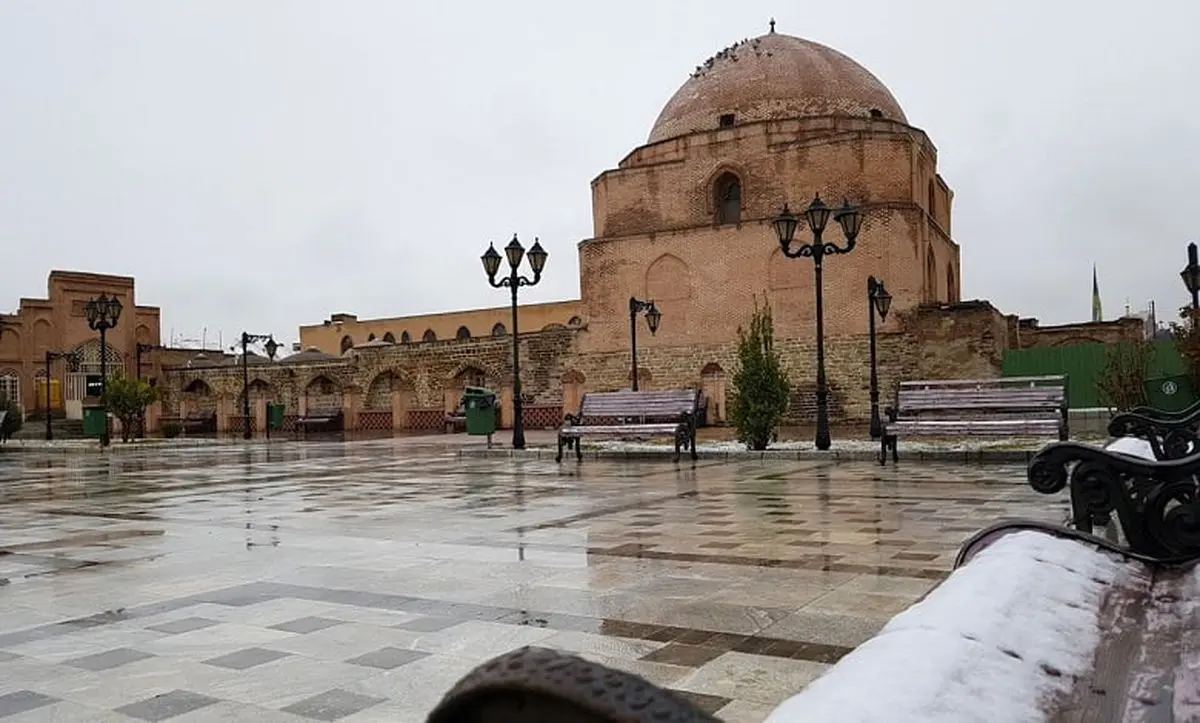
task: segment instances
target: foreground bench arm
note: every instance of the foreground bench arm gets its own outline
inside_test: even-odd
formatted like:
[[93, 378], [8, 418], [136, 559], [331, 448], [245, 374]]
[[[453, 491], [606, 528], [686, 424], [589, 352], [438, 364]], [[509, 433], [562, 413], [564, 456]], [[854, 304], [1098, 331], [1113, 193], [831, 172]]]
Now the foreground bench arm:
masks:
[[427, 718], [427, 723], [610, 723], [617, 721], [633, 723], [720, 723], [716, 719], [674, 694], [638, 677], [552, 649], [526, 647], [495, 658], [470, 672], [452, 688]]
[[1053, 495], [1069, 485], [1074, 524], [1077, 529], [1090, 533], [1094, 527], [1106, 526], [1114, 513], [1130, 550], [1156, 560], [1200, 559], [1200, 485], [1196, 477], [1200, 472], [1200, 453], [1174, 460], [1150, 461], [1088, 445], [1067, 442], [1049, 445], [1034, 456], [1028, 468], [1028, 480], [1033, 490]]
[[1132, 436], [1146, 439], [1151, 445], [1158, 459], [1180, 459], [1200, 450], [1200, 407], [1194, 405], [1183, 413], [1174, 415], [1147, 408], [1140, 408], [1114, 416], [1108, 427], [1109, 435], [1116, 437]]

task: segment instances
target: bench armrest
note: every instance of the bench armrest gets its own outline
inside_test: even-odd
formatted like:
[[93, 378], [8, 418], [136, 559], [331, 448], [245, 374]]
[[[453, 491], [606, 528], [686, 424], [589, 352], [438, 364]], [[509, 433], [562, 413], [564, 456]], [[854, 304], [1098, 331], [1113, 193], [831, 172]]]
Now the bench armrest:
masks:
[[1131, 551], [1160, 562], [1176, 559], [1200, 559], [1200, 535], [1196, 534], [1194, 521], [1200, 516], [1200, 452], [1172, 460], [1147, 460], [1080, 443], [1061, 442], [1049, 445], [1036, 454], [1030, 463], [1027, 474], [1030, 485], [1038, 492], [1053, 494], [1069, 486], [1075, 525], [1087, 532], [1094, 523], [1106, 524], [1114, 512]]
[[574, 426], [581, 425], [583, 420], [582, 414], [576, 414], [564, 413], [564, 426]]

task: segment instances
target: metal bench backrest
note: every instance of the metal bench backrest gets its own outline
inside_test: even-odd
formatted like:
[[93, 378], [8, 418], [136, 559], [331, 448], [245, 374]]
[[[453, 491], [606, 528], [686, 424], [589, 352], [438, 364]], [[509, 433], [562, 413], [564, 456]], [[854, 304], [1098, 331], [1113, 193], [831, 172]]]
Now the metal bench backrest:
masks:
[[965, 412], [1050, 412], [1060, 414], [1067, 406], [1066, 376], [1047, 377], [1021, 377], [980, 380], [944, 380], [900, 383], [897, 394], [897, 409], [902, 416], [930, 413]]
[[700, 390], [692, 389], [601, 392], [586, 394], [582, 400], [580, 416], [584, 418], [626, 418], [630, 417], [676, 419], [685, 414], [695, 414]]

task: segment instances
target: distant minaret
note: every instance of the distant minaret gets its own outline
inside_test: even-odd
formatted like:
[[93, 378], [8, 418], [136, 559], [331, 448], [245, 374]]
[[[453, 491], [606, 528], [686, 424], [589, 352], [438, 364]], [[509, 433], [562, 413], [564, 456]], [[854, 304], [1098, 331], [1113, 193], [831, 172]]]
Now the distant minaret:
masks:
[[1098, 284], [1097, 270], [1094, 263], [1093, 268], [1092, 312], [1092, 322], [1099, 322], [1103, 321], [1103, 317], [1101, 299]]

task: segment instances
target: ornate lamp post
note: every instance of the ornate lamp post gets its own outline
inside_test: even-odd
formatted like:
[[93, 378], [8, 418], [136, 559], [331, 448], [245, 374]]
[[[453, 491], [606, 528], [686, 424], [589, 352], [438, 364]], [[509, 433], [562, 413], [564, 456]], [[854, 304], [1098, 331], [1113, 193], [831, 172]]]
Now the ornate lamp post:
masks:
[[637, 344], [637, 328], [636, 319], [638, 314], [645, 312], [648, 326], [652, 335], [655, 335], [660, 323], [662, 315], [653, 301], [641, 301], [631, 296], [629, 302], [632, 367], [632, 391], [639, 391]]
[[[540, 280], [548, 256], [536, 238], [533, 246], [526, 252], [515, 234], [513, 238], [505, 248], [505, 254], [510, 268], [509, 275], [496, 279], [502, 258], [491, 243], [481, 259], [490, 284], [495, 288], [508, 287], [511, 293], [511, 299], [513, 362], [513, 402], [514, 416], [512, 445], [514, 449], [525, 449], [525, 444], [520, 374], [518, 314], [518, 291], [519, 287], [536, 285]], [[534, 278], [530, 279], [519, 274], [519, 266], [527, 254]]]
[[1193, 242], [1188, 244], [1188, 264], [1181, 272], [1182, 279], [1192, 298], [1192, 308], [1193, 316], [1200, 312], [1200, 262], [1198, 262], [1198, 253], [1197, 244]]
[[110, 443], [110, 435], [107, 402], [105, 395], [107, 389], [106, 332], [117, 325], [122, 309], [122, 304], [115, 296], [110, 297], [102, 293], [99, 297], [89, 300], [85, 306], [85, 313], [89, 328], [94, 331], [99, 331], [101, 345], [100, 356], [101, 396], [104, 413], [104, 428], [101, 438], [101, 446], [106, 448]]
[[879, 390], [877, 368], [876, 341], [876, 328], [875, 317], [877, 313], [881, 322], [885, 321], [892, 300], [883, 283], [870, 276], [867, 281], [868, 297], [870, 376], [870, 435], [872, 439], [879, 439], [882, 433], [882, 428], [879, 412]]
[[243, 399], [243, 438], [247, 440], [252, 438], [251, 412], [249, 394], [248, 359], [248, 347], [249, 343], [263, 342], [265, 351], [273, 361], [280, 345], [274, 341], [272, 335], [251, 334], [243, 332], [240, 340], [242, 353]]
[[[824, 347], [823, 292], [823, 260], [825, 256], [849, 253], [855, 246], [857, 237], [861, 227], [861, 213], [846, 202], [836, 213], [822, 202], [818, 194], [803, 214], [813, 235], [813, 243], [792, 247], [799, 220], [785, 204], [780, 216], [773, 221], [784, 255], [790, 258], [811, 257], [814, 261], [816, 297], [817, 374], [817, 426], [815, 443], [818, 450], [827, 450], [831, 445], [828, 414], [828, 392], [825, 367]], [[821, 240], [831, 214], [840, 225], [848, 243], [844, 248]]]
[[58, 359], [66, 359], [72, 363], [76, 363], [78, 359], [77, 352], [56, 352], [47, 350], [44, 357], [46, 386], [45, 395], [45, 438], [48, 442], [53, 440], [51, 409], [51, 396], [52, 362]]

